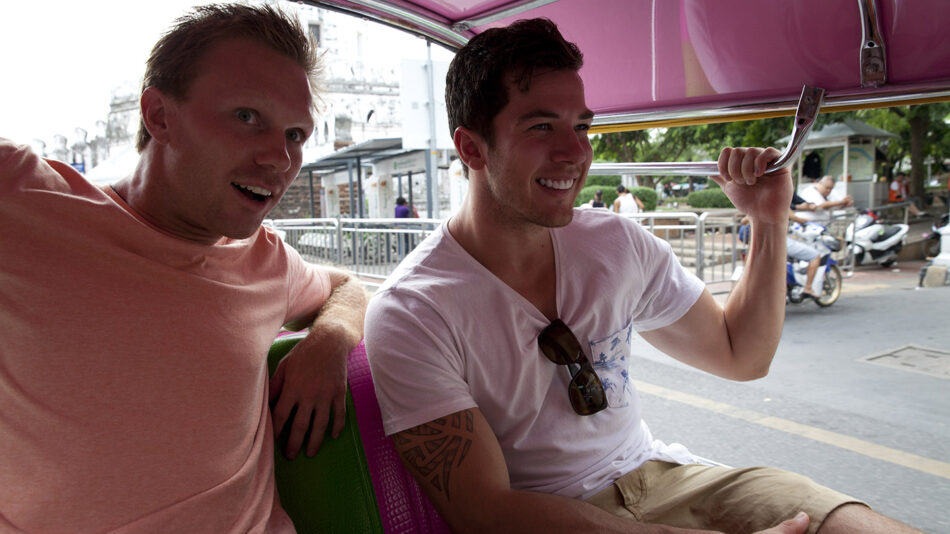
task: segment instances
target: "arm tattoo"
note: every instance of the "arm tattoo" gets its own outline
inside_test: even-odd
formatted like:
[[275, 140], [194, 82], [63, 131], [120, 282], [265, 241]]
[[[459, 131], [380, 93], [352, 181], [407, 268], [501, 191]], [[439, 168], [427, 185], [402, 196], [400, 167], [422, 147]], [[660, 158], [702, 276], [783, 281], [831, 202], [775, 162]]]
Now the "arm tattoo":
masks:
[[392, 436], [403, 460], [416, 471], [420, 477], [432, 485], [436, 491], [444, 493], [449, 501], [449, 479], [453, 469], [460, 466], [467, 454], [473, 441], [474, 425], [473, 413], [469, 410], [465, 410], [401, 432]]

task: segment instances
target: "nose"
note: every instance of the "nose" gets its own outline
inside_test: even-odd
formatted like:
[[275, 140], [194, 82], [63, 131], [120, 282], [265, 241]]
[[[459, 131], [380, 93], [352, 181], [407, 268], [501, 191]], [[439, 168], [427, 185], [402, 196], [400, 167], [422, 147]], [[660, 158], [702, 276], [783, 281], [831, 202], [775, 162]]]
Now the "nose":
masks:
[[586, 163], [591, 156], [592, 151], [589, 139], [586, 132], [570, 129], [559, 133], [555, 142], [556, 146], [553, 154], [554, 160], [561, 163], [580, 164]]
[[277, 172], [283, 172], [289, 169], [292, 164], [292, 158], [288, 146], [288, 140], [283, 132], [274, 133], [269, 132], [261, 135], [260, 144], [256, 158], [256, 163], [261, 166], [268, 167]]

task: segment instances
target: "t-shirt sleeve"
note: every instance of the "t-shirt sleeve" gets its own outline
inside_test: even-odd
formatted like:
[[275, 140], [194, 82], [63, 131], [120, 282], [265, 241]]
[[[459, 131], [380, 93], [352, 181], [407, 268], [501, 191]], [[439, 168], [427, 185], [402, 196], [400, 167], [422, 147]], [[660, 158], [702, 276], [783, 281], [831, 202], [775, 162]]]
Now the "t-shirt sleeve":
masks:
[[667, 326], [679, 320], [696, 302], [705, 288], [704, 283], [680, 264], [669, 243], [643, 230], [633, 236], [634, 245], [638, 252], [642, 293], [635, 306], [633, 317], [633, 327], [639, 331], [647, 331]]
[[388, 436], [399, 432], [476, 405], [465, 380], [463, 359], [451, 337], [451, 331], [441, 316], [422, 300], [389, 290], [376, 294], [371, 300], [366, 314], [365, 343], [385, 432]]
[[295, 249], [284, 244], [278, 237], [279, 244], [286, 255], [288, 266], [288, 308], [284, 323], [314, 314], [325, 302], [329, 298], [331, 291], [331, 285], [329, 275], [326, 269], [318, 265], [306, 262]]

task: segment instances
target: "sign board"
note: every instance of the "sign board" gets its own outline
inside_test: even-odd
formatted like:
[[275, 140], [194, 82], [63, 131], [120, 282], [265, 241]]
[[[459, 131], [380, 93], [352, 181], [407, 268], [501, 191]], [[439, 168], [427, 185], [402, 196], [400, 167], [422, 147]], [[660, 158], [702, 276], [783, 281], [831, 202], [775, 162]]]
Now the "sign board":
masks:
[[[430, 148], [429, 87], [429, 79], [426, 60], [402, 60], [401, 67], [400, 95], [402, 115], [402, 145], [405, 150]], [[432, 62], [434, 72], [432, 97], [434, 101], [436, 150], [454, 149], [454, 144], [449, 131], [444, 97], [445, 89], [445, 79], [449, 62]]]

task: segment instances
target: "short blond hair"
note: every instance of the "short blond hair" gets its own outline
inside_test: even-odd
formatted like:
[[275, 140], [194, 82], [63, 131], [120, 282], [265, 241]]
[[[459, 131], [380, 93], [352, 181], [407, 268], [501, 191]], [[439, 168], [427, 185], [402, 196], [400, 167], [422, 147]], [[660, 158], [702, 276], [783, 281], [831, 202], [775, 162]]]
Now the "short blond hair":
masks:
[[[309, 32], [305, 31], [296, 17], [276, 7], [269, 5], [254, 6], [242, 4], [211, 4], [197, 7], [177, 20], [173, 26], [155, 44], [147, 61], [142, 91], [153, 86], [177, 101], [185, 101], [188, 90], [197, 75], [197, 65], [205, 53], [220, 41], [235, 38], [249, 39], [266, 46], [294, 61], [306, 71], [315, 107], [321, 100], [323, 69], [317, 50], [317, 45]], [[146, 147], [151, 138], [141, 118], [135, 146], [140, 153]]]

